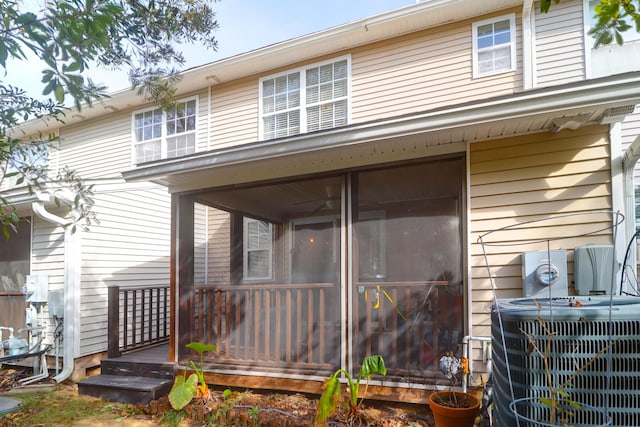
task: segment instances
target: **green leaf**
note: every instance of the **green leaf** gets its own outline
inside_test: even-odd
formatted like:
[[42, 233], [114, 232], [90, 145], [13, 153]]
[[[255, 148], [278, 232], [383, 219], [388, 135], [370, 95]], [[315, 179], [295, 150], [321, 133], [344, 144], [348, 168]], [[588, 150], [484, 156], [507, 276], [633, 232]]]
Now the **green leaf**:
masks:
[[328, 419], [336, 410], [340, 394], [340, 385], [338, 376], [334, 374], [325, 382], [323, 392], [318, 402], [315, 418], [315, 425], [318, 426], [324, 425]]
[[213, 344], [207, 344], [200, 342], [192, 342], [188, 344], [187, 343], [186, 347], [195, 351], [200, 354], [207, 352], [215, 351], [217, 347]]
[[169, 401], [173, 409], [180, 410], [190, 403], [197, 391], [198, 377], [194, 374], [192, 374], [185, 380], [184, 376], [180, 376], [176, 377], [174, 384], [168, 396]]
[[382, 356], [378, 355], [371, 355], [364, 358], [360, 373], [360, 377], [369, 377], [374, 374], [386, 375], [387, 371], [384, 361]]
[[61, 84], [57, 84], [55, 88], [55, 96], [56, 100], [59, 104], [63, 104], [64, 103], [65, 93], [64, 88]]

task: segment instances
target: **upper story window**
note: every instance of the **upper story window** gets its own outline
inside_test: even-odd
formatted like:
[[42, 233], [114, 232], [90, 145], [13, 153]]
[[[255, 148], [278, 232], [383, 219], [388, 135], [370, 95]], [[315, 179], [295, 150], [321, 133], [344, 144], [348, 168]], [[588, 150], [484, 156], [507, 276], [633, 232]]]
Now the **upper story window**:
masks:
[[197, 104], [197, 98], [177, 102], [172, 108], [166, 111], [159, 109], [151, 109], [134, 113], [133, 119], [134, 139], [134, 158], [136, 164], [165, 158], [178, 157], [195, 152]]
[[245, 280], [268, 279], [272, 278], [272, 244], [273, 240], [272, 236], [273, 232], [272, 224], [265, 221], [245, 217], [244, 222], [244, 239], [243, 274]]
[[10, 188], [23, 185], [27, 185], [38, 179], [41, 179], [43, 174], [46, 174], [45, 168], [49, 158], [49, 145], [44, 143], [31, 144], [30, 143], [16, 145], [13, 149], [10, 156], [7, 160], [5, 175], [7, 179], [7, 186]]
[[478, 77], [510, 71], [514, 70], [516, 65], [516, 57], [515, 14], [475, 23], [472, 24], [473, 36], [473, 73], [474, 77]]
[[277, 75], [264, 78], [260, 80], [260, 133], [261, 139], [269, 139], [288, 136], [346, 125], [349, 120], [349, 94], [350, 58], [346, 57], [337, 60], [316, 64]]

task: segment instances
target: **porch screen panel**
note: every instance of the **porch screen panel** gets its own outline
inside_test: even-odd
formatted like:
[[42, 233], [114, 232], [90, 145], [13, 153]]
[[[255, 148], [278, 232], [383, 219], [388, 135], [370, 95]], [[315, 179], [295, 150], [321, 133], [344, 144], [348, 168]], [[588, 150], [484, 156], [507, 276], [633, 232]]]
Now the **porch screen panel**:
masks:
[[390, 375], [418, 382], [443, 377], [437, 370], [437, 360], [446, 352], [459, 352], [463, 335], [462, 216], [463, 160], [456, 158], [358, 173], [354, 181], [354, 257], [353, 300], [355, 317], [353, 334], [354, 361], [357, 366], [366, 355], [380, 354], [384, 357]]
[[227, 279], [196, 283], [188, 304], [193, 314], [188, 318], [191, 340], [216, 344], [216, 351], [206, 355], [209, 367], [249, 372], [280, 372], [311, 375], [327, 375], [340, 365], [340, 282], [341, 194], [344, 177], [339, 176], [221, 190], [212, 190], [197, 197], [198, 203], [208, 205], [206, 252], [207, 276]]

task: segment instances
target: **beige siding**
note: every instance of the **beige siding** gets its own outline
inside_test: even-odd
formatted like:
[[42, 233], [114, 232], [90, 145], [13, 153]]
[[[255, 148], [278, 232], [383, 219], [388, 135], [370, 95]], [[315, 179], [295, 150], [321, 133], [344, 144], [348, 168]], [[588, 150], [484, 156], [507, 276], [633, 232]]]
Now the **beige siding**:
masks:
[[[559, 214], [577, 214], [507, 230], [495, 232], [485, 237], [485, 242], [502, 244], [500, 246], [484, 246], [499, 298], [522, 296], [521, 252], [547, 249], [546, 243], [534, 244], [522, 244], [549, 238], [561, 238], [550, 242], [550, 249], [570, 249], [586, 243], [608, 243], [611, 237], [606, 231], [594, 232], [610, 224], [608, 215], [582, 213], [611, 209], [610, 160], [608, 142], [608, 126], [590, 126], [577, 131], [564, 131], [555, 135], [544, 133], [508, 139], [472, 144], [470, 150], [470, 193], [471, 255], [473, 335], [490, 336], [490, 311], [493, 295], [482, 247], [477, 242], [479, 236], [499, 228]], [[570, 284], [573, 254], [569, 251]]]
[[80, 355], [86, 355], [106, 350], [107, 334], [107, 289], [109, 285], [128, 286], [160, 285], [169, 283], [170, 225], [170, 198], [165, 189], [151, 185], [134, 186], [130, 184], [121, 185], [108, 189], [98, 187], [95, 208], [100, 224], [91, 226], [90, 231], [83, 233], [82, 250], [80, 322], [81, 326]]
[[548, 14], [540, 13], [538, 8], [535, 16], [534, 45], [536, 86], [542, 87], [582, 80], [586, 78], [585, 67], [584, 42], [583, 7], [583, 0], [570, 0], [554, 4]]
[[230, 271], [230, 235], [230, 214], [224, 211], [212, 208], [208, 208], [208, 252], [208, 283], [213, 284], [227, 285], [231, 282]]
[[256, 77], [218, 86], [213, 86], [212, 91], [211, 143], [209, 149], [216, 149], [256, 141], [258, 137], [258, 77]]
[[195, 203], [194, 208], [194, 284], [207, 284], [207, 255], [208, 251], [207, 218], [208, 207], [199, 203]]
[[[472, 21], [466, 21], [418, 33], [390, 41], [360, 48], [354, 51], [352, 57], [352, 117], [354, 123], [363, 122], [403, 114], [424, 111], [460, 102], [463, 96], [465, 102], [518, 92], [522, 86], [522, 67], [519, 61], [516, 71], [473, 79], [472, 74]], [[521, 59], [521, 32], [517, 14], [517, 59]], [[506, 11], [493, 16], [501, 16], [511, 11]]]

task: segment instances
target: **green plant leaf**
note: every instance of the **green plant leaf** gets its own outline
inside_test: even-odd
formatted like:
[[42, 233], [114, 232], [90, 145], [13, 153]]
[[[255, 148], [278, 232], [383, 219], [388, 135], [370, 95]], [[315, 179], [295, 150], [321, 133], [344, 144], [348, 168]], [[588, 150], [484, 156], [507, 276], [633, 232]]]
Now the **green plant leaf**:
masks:
[[386, 375], [387, 371], [384, 361], [383, 357], [379, 355], [371, 355], [364, 358], [360, 373], [360, 377], [369, 377], [375, 374]]
[[174, 384], [168, 396], [169, 401], [173, 409], [180, 410], [190, 403], [195, 395], [197, 390], [198, 378], [196, 374], [192, 374], [185, 380], [184, 376], [180, 376], [176, 377]]
[[319, 427], [324, 426], [329, 417], [335, 412], [338, 403], [340, 392], [340, 385], [338, 375], [333, 374], [325, 383], [323, 392], [318, 402], [315, 418], [315, 426]]
[[215, 351], [217, 347], [213, 344], [207, 344], [200, 342], [192, 342], [188, 344], [187, 343], [186, 347], [195, 351], [200, 354], [204, 353], [205, 352]]

